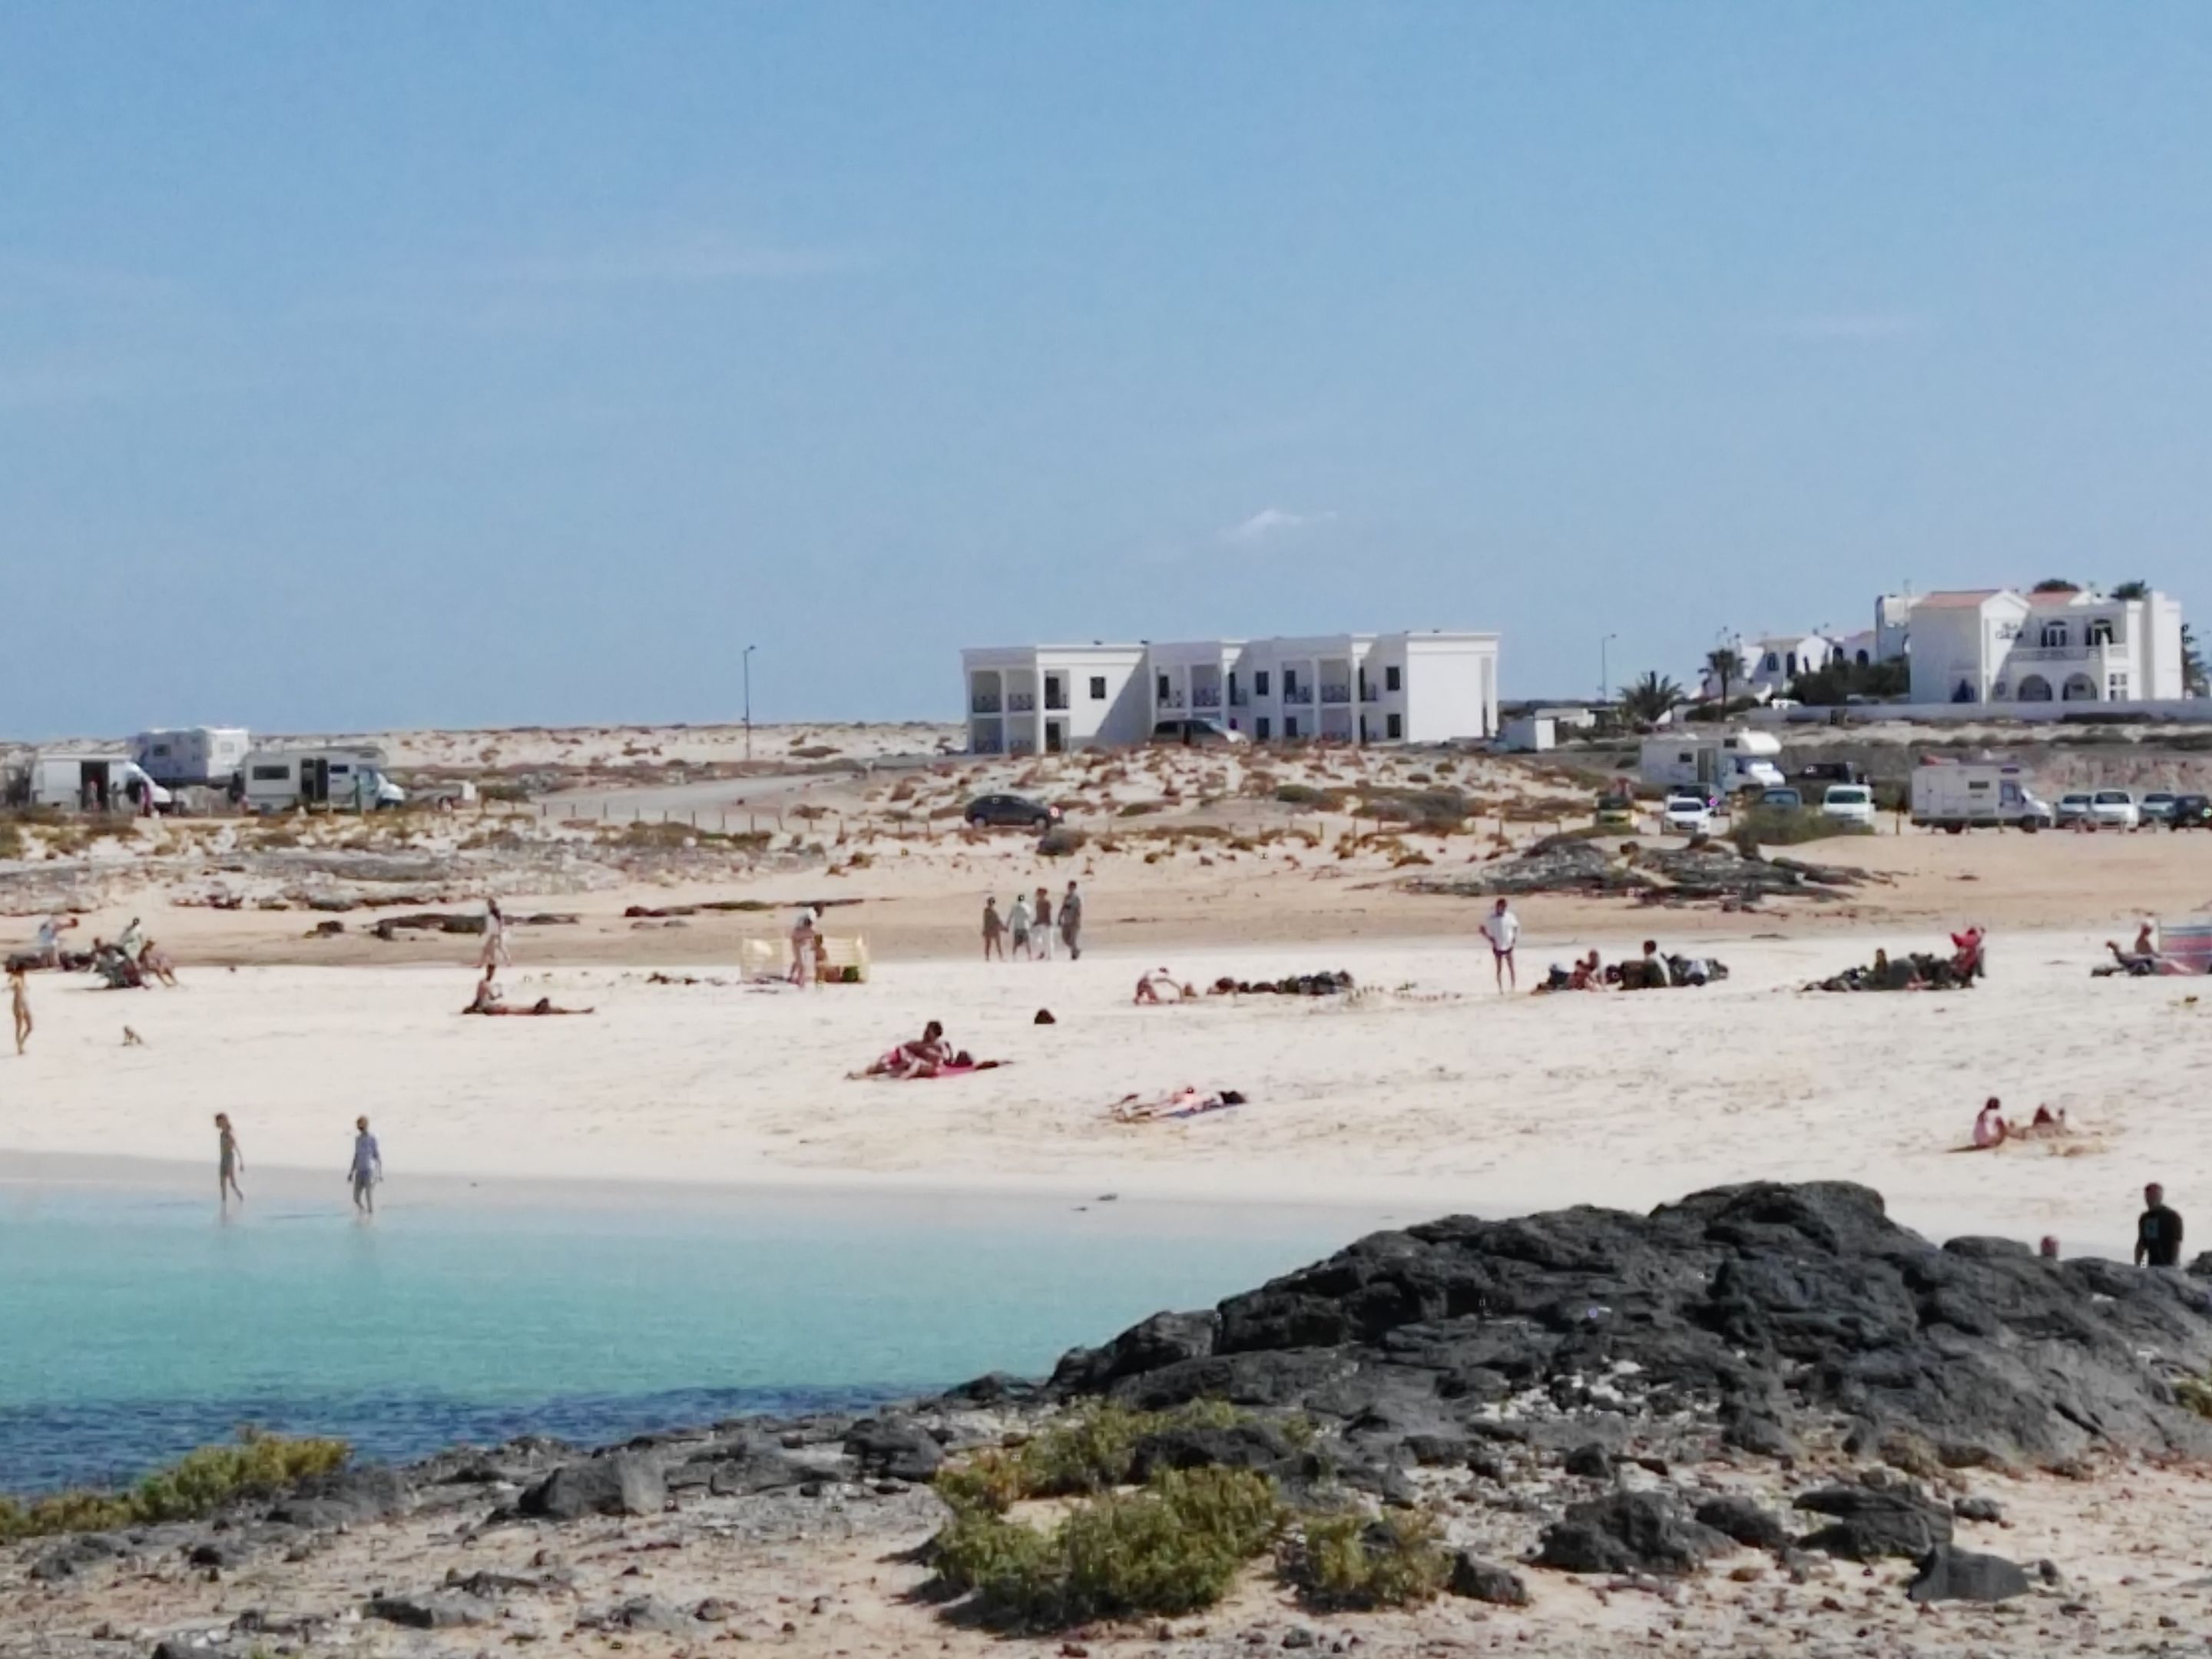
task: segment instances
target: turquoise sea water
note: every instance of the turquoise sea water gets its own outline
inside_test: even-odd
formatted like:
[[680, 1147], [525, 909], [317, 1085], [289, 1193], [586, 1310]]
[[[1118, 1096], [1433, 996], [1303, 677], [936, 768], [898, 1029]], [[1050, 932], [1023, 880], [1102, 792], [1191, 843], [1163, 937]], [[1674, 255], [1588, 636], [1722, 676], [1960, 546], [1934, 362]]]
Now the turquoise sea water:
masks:
[[390, 1202], [372, 1224], [354, 1220], [341, 1194], [262, 1197], [225, 1223], [208, 1199], [152, 1191], [14, 1186], [0, 1198], [0, 1491], [124, 1477], [251, 1422], [279, 1431], [343, 1435], [366, 1455], [391, 1459], [534, 1431], [589, 1442], [744, 1412], [870, 1401], [945, 1386], [992, 1370], [1041, 1374], [1070, 1346], [1099, 1340], [1158, 1308], [1205, 1305], [1346, 1243], [1375, 1219], [1338, 1212], [840, 1192], [641, 1194], [575, 1206], [543, 1194], [495, 1200], [462, 1190], [428, 1202]]

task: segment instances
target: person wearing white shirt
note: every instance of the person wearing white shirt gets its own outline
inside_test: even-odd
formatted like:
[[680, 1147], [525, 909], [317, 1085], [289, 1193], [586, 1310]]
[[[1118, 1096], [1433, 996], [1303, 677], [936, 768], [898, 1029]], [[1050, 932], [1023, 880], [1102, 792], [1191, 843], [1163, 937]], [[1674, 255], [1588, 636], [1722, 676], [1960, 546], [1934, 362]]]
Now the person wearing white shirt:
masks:
[[1480, 930], [1492, 948], [1494, 973], [1498, 989], [1503, 994], [1510, 981], [1517, 991], [1517, 976], [1513, 956], [1521, 930], [1521, 923], [1505, 898], [1499, 897], [1491, 913], [1480, 923]]

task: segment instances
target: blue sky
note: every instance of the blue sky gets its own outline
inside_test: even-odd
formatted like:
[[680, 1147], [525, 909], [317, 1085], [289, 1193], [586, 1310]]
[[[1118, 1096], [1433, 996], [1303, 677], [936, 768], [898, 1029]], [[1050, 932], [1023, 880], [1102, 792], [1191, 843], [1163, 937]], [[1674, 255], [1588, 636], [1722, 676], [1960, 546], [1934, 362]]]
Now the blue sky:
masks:
[[1615, 679], [1653, 665], [1685, 676], [1721, 628], [1864, 627], [1878, 589], [2141, 576], [2211, 606], [2212, 13], [2200, 5], [840, 4], [114, 5], [87, 1], [0, 12], [0, 731], [30, 735], [204, 720], [289, 727], [733, 718], [749, 641], [758, 718], [952, 717], [962, 643], [1433, 626], [1499, 628], [1508, 694], [1583, 693], [1609, 632]]

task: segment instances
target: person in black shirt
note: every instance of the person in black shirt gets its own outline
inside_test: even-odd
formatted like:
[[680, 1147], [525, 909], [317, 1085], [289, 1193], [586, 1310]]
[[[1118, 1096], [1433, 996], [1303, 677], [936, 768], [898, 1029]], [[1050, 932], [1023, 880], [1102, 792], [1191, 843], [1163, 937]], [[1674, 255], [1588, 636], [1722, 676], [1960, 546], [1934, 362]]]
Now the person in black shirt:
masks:
[[2144, 1188], [2145, 1210], [2139, 1220], [2134, 1257], [2136, 1264], [2170, 1268], [2179, 1264], [2184, 1231], [2182, 1218], [2165, 1204], [2162, 1186], [2154, 1182]]

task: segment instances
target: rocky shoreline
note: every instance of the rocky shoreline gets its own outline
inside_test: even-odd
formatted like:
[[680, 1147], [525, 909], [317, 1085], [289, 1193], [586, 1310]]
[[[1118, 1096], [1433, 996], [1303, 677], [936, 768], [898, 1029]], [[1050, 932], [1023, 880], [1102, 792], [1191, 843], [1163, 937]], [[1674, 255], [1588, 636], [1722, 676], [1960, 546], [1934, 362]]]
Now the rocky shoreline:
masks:
[[[1620, 1641], [1656, 1653], [2201, 1650], [2212, 1627], [2195, 1533], [2212, 1424], [2189, 1403], [2212, 1364], [2212, 1259], [2184, 1274], [2043, 1260], [2007, 1240], [1925, 1241], [1889, 1222], [1869, 1190], [1822, 1183], [1719, 1189], [1643, 1216], [1583, 1208], [1497, 1223], [1456, 1218], [1372, 1237], [1207, 1311], [1155, 1316], [1100, 1347], [1074, 1352], [1042, 1384], [994, 1376], [893, 1412], [725, 1422], [585, 1453], [544, 1439], [450, 1452], [403, 1470], [350, 1469], [204, 1521], [23, 1541], [0, 1552], [0, 1651], [60, 1659], [205, 1653], [471, 1655], [542, 1643], [558, 1653], [687, 1653], [756, 1639], [822, 1654], [965, 1651], [1028, 1640], [1041, 1652], [1224, 1655], [1276, 1648], [1407, 1654], [1468, 1645], [1565, 1655]], [[1104, 1412], [1132, 1425], [1131, 1479], [1158, 1470], [1247, 1470], [1311, 1510], [1425, 1517], [1451, 1564], [1441, 1597], [1371, 1613], [1328, 1607], [1255, 1564], [1215, 1607], [1008, 1638], [983, 1627], [934, 1571], [929, 1545], [949, 1514], [932, 1481], [950, 1468]]]

